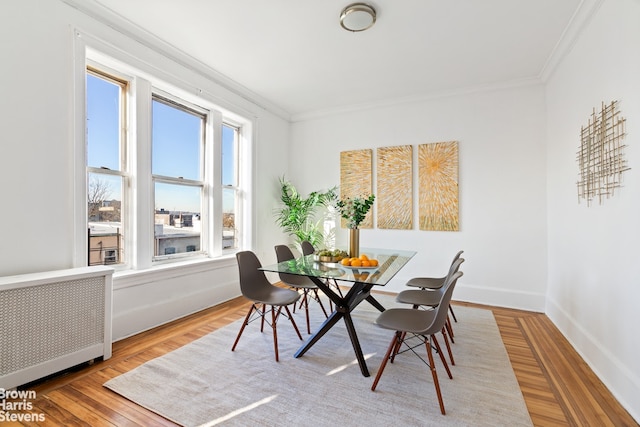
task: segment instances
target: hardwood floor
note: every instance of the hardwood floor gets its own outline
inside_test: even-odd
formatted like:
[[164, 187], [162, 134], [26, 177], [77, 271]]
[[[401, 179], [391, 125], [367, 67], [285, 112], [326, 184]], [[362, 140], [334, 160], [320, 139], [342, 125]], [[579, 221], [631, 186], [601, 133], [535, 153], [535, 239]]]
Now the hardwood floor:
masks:
[[[121, 397], [102, 386], [104, 382], [149, 360], [164, 354], [243, 317], [248, 307], [246, 300], [240, 298], [189, 316], [113, 344], [113, 358], [50, 379], [41, 383], [29, 385], [28, 389], [36, 391], [37, 396], [28, 412], [45, 415], [46, 422], [28, 421], [5, 423], [17, 426], [174, 426], [175, 424]], [[537, 313], [462, 303], [457, 304], [492, 309], [534, 425], [543, 426], [638, 426], [631, 416], [623, 409], [545, 315]]]
[[545, 314], [524, 311], [465, 304], [471, 306], [492, 309], [531, 417], [534, 426], [639, 426], [617, 401]]

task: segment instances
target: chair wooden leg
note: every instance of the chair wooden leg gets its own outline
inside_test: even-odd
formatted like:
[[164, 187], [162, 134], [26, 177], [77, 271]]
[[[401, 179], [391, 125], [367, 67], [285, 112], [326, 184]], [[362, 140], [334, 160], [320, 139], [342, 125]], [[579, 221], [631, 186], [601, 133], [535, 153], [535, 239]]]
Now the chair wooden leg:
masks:
[[231, 350], [232, 351], [234, 351], [245, 328], [248, 324], [249, 319], [252, 313], [255, 308], [255, 304], [252, 304], [252, 305], [246, 316], [238, 334]]
[[[311, 334], [310, 327], [309, 304], [309, 295], [310, 289], [304, 289], [303, 298], [301, 304], [300, 302], [300, 307], [304, 306], [306, 318], [307, 330], [308, 334]], [[328, 315], [320, 299], [317, 289], [313, 289], [315, 296], [311, 296], [320, 306], [327, 319]]]
[[[302, 309], [305, 305], [308, 289], [304, 288], [300, 289], [302, 292], [302, 298], [298, 301], [300, 301], [298, 307], [298, 308]], [[296, 307], [295, 303], [293, 306], [294, 310], [293, 311], [295, 314]]]
[[376, 376], [371, 388], [372, 391], [375, 391], [376, 387], [390, 357], [392, 352], [396, 347], [398, 340], [400, 339], [401, 333], [399, 330], [394, 335], [394, 336], [391, 342], [384, 358], [379, 368]]
[[453, 379], [452, 374], [450, 370], [438, 341], [435, 335], [431, 335], [430, 338], [437, 351], [450, 379]]
[[449, 334], [451, 341], [451, 343], [455, 343], [452, 325], [450, 319], [448, 315], [445, 324], [445, 326]]
[[277, 340], [277, 317], [279, 316], [281, 309], [281, 307], [278, 308], [278, 310], [277, 314], [274, 306], [271, 306], [272, 320], [272, 327], [274, 344], [275, 358], [276, 361], [279, 361], [278, 343]]
[[265, 321], [264, 316], [266, 313], [266, 304], [262, 304], [262, 310], [261, 323], [261, 327], [260, 331], [263, 332], [264, 330], [264, 325]]
[[[426, 347], [431, 371], [437, 396], [442, 415], [445, 415], [445, 409], [442, 397], [439, 383], [436, 370], [431, 347], [430, 339], [425, 340]], [[436, 338], [433, 335], [429, 338]], [[437, 344], [436, 347], [440, 347]]]
[[[333, 285], [342, 299], [344, 296], [340, 287], [338, 283], [334, 278], [333, 281]], [[331, 299], [329, 299], [330, 309], [331, 312], [333, 312], [333, 304]], [[326, 283], [327, 283], [327, 286], [331, 286], [329, 278]]]
[[301, 302], [300, 305], [301, 308], [304, 307], [306, 319], [307, 330], [308, 334], [311, 334], [310, 329], [309, 305], [308, 300], [308, 294], [309, 290], [305, 288], [303, 291], [303, 297]]
[[447, 337], [447, 329], [448, 328], [444, 327], [442, 329], [442, 334], [444, 338], [445, 344], [446, 345], [450, 360], [452, 365], [455, 366], [455, 364], [451, 348], [449, 341]]
[[318, 289], [314, 289], [315, 297], [316, 300], [320, 306], [326, 318], [328, 318], [328, 314], [322, 302], [318, 292]]
[[340, 287], [338, 283], [334, 279], [334, 283], [339, 295], [340, 295], [341, 298], [345, 297], [344, 296]]
[[289, 306], [284, 306], [286, 312], [297, 334], [300, 340], [302, 340], [302, 337], [290, 311], [288, 307]]
[[397, 341], [396, 345], [390, 359], [390, 363], [393, 363], [395, 359], [395, 356], [399, 353], [401, 346], [404, 341], [406, 336], [406, 332], [402, 332], [398, 340]]
[[[278, 306], [277, 310], [275, 306], [271, 306], [272, 319], [271, 324], [273, 335], [274, 346], [275, 358], [276, 361], [279, 361], [278, 338], [277, 337], [277, 323], [279, 318], [282, 311], [283, 306], [279, 306]], [[300, 340], [302, 340], [302, 337], [290, 311], [288, 306], [284, 306], [284, 308]], [[264, 318], [264, 312], [263, 314], [263, 320]]]

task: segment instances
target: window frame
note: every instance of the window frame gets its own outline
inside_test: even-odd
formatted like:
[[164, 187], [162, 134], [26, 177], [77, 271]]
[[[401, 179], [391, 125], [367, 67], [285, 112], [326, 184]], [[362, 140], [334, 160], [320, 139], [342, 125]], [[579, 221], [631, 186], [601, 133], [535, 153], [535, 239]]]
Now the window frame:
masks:
[[[156, 101], [194, 115], [200, 116], [202, 123], [200, 134], [198, 168], [199, 179], [193, 179], [154, 174], [152, 166], [150, 171], [153, 191], [153, 206], [151, 215], [155, 217], [156, 209], [155, 196], [157, 183], [180, 186], [200, 188], [200, 218], [201, 224], [209, 224], [209, 218], [213, 217], [210, 213], [206, 202], [209, 192], [207, 188], [216, 184], [212, 182], [207, 182], [206, 175], [207, 169], [212, 167], [212, 162], [207, 161], [206, 154], [209, 150], [207, 140], [208, 128], [210, 128], [211, 114], [210, 110], [205, 109], [181, 99], [163, 90], [152, 88], [151, 103]], [[200, 234], [200, 251], [174, 252], [170, 254], [155, 254], [155, 240], [152, 262], [156, 263], [179, 258], [185, 258], [208, 254], [209, 250], [208, 240], [206, 238], [207, 232], [203, 229], [209, 227], [202, 227]], [[153, 155], [153, 138], [151, 144], [151, 155]]]
[[[92, 74], [97, 78], [101, 78], [119, 86], [120, 86], [119, 112], [118, 163], [118, 171], [99, 165], [90, 166], [87, 160], [85, 179], [89, 187], [89, 174], [104, 175], [121, 178], [121, 224], [123, 240], [121, 251], [122, 257], [118, 253], [117, 258], [121, 262], [109, 264], [118, 269], [128, 268], [130, 262], [128, 255], [130, 247], [127, 243], [129, 221], [129, 204], [130, 196], [129, 194], [131, 174], [129, 172], [129, 153], [128, 134], [126, 130], [129, 126], [128, 102], [129, 82], [126, 76], [108, 67], [103, 67], [99, 69], [89, 63], [86, 67], [85, 79], [87, 74]], [[86, 159], [88, 147], [88, 140], [85, 145], [86, 149], [84, 155]], [[87, 241], [87, 254], [90, 250], [90, 245]], [[88, 214], [86, 227], [88, 227]]]
[[[226, 126], [230, 128], [234, 129], [234, 175], [234, 181], [235, 185], [224, 184], [224, 180], [221, 179], [223, 195], [225, 190], [232, 190], [234, 193], [234, 225], [239, 218], [242, 218], [242, 209], [244, 205], [241, 201], [242, 194], [240, 185], [241, 179], [240, 158], [241, 144], [243, 127], [228, 120], [222, 122], [222, 127]], [[224, 248], [224, 236], [223, 234], [222, 247], [222, 251], [229, 250], [234, 250], [239, 247], [242, 240], [242, 228], [234, 227], [234, 237], [235, 245], [227, 249]], [[222, 221], [224, 218], [224, 206], [222, 206], [223, 210], [222, 215]], [[224, 200], [222, 200], [222, 204], [224, 205]], [[220, 140], [222, 143], [222, 136]], [[222, 165], [221, 167], [221, 174], [222, 172]]]
[[[256, 117], [241, 108], [219, 104], [220, 98], [187, 82], [185, 76], [193, 76], [195, 81], [202, 80], [202, 76], [194, 75], [190, 69], [183, 67], [184, 76], [178, 77], [118, 49], [114, 46], [74, 29], [74, 113], [71, 118], [74, 138], [74, 246], [73, 264], [77, 267], [86, 266], [88, 245], [86, 227], [87, 222], [86, 99], [86, 75], [87, 65], [128, 81], [127, 99], [135, 100], [126, 110], [128, 123], [126, 134], [128, 143], [126, 165], [129, 174], [126, 218], [124, 234], [130, 237], [124, 245], [126, 263], [113, 265], [117, 272], [122, 270], [134, 273], [172, 264], [180, 268], [204, 261], [223, 260], [251, 245], [256, 214], [249, 214], [253, 206], [250, 187], [253, 183], [253, 141]], [[154, 212], [153, 183], [151, 172], [151, 96], [154, 92], [169, 94], [183, 101], [205, 109], [209, 115], [205, 130], [205, 156], [207, 164], [204, 171], [203, 222], [201, 241], [207, 252], [184, 258], [153, 261], [154, 218], [148, 212]], [[238, 142], [238, 203], [240, 207], [236, 213], [236, 226], [239, 230], [236, 248], [222, 250], [222, 212], [221, 149], [221, 134], [222, 123], [230, 123], [239, 128], [242, 135]], [[206, 79], [199, 84], [210, 84], [214, 82]]]

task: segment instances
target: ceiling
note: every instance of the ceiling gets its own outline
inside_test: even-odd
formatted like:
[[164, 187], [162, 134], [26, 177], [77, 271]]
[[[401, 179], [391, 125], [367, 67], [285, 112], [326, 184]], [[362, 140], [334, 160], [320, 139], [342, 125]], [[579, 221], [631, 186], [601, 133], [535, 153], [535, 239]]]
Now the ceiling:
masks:
[[339, 24], [339, 14], [351, 1], [343, 0], [92, 0], [98, 10], [110, 9], [103, 16], [117, 15], [225, 76], [259, 99], [264, 99], [292, 118], [322, 112], [506, 84], [540, 81], [570, 34], [586, 0], [375, 0], [367, 2], [378, 11], [377, 21], [371, 29], [357, 33], [345, 31]]

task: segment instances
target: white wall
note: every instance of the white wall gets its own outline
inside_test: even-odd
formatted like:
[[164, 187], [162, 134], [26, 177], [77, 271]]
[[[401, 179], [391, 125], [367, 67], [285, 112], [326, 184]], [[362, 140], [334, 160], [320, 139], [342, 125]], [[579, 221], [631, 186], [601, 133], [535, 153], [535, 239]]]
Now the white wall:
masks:
[[[257, 153], [253, 160], [254, 190], [250, 196], [255, 206], [271, 205], [277, 189], [266, 177], [276, 178], [284, 172], [289, 134], [289, 122], [235, 94], [188, 68], [179, 52], [174, 52], [179, 63], [117, 31], [92, 19], [60, 1], [25, 0], [17, 2], [3, 2], [0, 30], [2, 96], [0, 100], [0, 121], [2, 152], [0, 159], [1, 200], [0, 219], [3, 242], [0, 246], [0, 276], [72, 268], [74, 256], [73, 233], [73, 105], [72, 98], [74, 29], [97, 38], [204, 89], [208, 96], [240, 114], [247, 114], [254, 118]], [[164, 267], [159, 271], [117, 273], [114, 277], [114, 314], [113, 337], [118, 339], [226, 300], [239, 295], [235, 257], [224, 260], [210, 260], [197, 265]], [[257, 253], [271, 256], [273, 242], [279, 231], [263, 209], [255, 224], [258, 232], [251, 237]]]
[[[349, 150], [411, 144], [416, 151], [418, 144], [455, 140], [459, 142], [459, 186], [460, 232], [419, 231], [414, 219], [414, 230], [360, 230], [361, 246], [410, 249], [419, 252], [387, 287], [389, 291], [399, 291], [410, 277], [444, 275], [453, 256], [460, 248], [465, 251], [464, 276], [458, 283], [455, 299], [542, 311], [546, 289], [546, 225], [545, 126], [544, 92], [541, 84], [519, 87], [505, 88], [367, 109], [300, 121], [292, 125], [291, 181], [304, 193], [339, 184], [339, 152]], [[346, 230], [340, 229], [338, 245], [346, 246]], [[414, 172], [414, 196], [417, 191]]]
[[[546, 312], [613, 393], [636, 419], [640, 420], [640, 345], [637, 332], [640, 321], [638, 276], [640, 272], [640, 125], [640, 2], [632, 0], [605, 0], [581, 34], [578, 41], [549, 79], [546, 92], [548, 115], [548, 195], [549, 217], [548, 234], [549, 274]], [[581, 126], [586, 126], [593, 109], [617, 99], [621, 115], [626, 118], [626, 158], [631, 169], [624, 173], [624, 186], [616, 191], [614, 197], [588, 207], [584, 201], [578, 204], [576, 184], [578, 171], [576, 153], [579, 147]]]
[[[456, 292], [456, 299], [545, 311], [636, 419], [640, 419], [639, 343], [632, 331], [640, 322], [638, 274], [640, 199], [638, 195], [640, 91], [640, 2], [633, 0], [606, 0], [546, 85], [506, 88], [371, 108], [290, 123], [200, 76], [185, 73], [231, 105], [252, 113], [256, 119], [256, 155], [254, 161], [255, 250], [265, 262], [274, 261], [273, 245], [285, 239], [272, 220], [278, 197], [277, 178], [285, 173], [303, 193], [339, 184], [339, 151], [457, 140], [460, 148], [460, 232], [362, 230], [362, 246], [403, 247], [419, 253], [386, 290], [399, 290], [408, 277], [443, 273], [455, 251], [465, 249], [464, 275]], [[0, 31], [2, 97], [0, 101], [1, 149], [0, 164], [3, 240], [0, 250], [0, 276], [73, 267], [73, 169], [72, 100], [73, 28], [79, 28], [178, 72], [181, 66], [88, 17], [59, 1], [24, 0], [3, 3]], [[236, 262], [232, 259], [186, 267], [172, 267], [142, 274], [118, 274], [114, 280], [114, 338], [120, 338], [238, 295]], [[624, 187], [601, 206], [578, 205], [576, 194], [577, 167], [575, 162], [579, 133], [593, 107], [617, 98], [627, 122], [627, 154], [631, 170], [626, 173]], [[347, 244], [344, 229], [337, 243]]]

